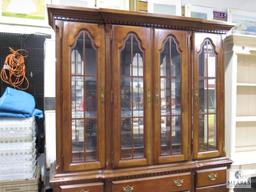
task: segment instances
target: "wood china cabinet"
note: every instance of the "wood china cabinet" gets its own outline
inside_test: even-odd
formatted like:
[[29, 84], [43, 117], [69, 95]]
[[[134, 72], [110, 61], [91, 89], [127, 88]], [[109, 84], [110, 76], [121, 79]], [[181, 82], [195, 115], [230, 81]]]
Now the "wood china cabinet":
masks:
[[233, 26], [226, 23], [201, 20], [182, 17], [173, 17], [151, 14], [102, 9], [92, 9], [56, 6], [48, 6], [49, 22], [56, 32], [56, 80], [57, 158], [52, 170], [51, 183], [54, 191], [67, 192], [136, 192], [195, 191], [226, 191], [226, 171], [232, 162], [225, 156], [224, 147], [224, 76], [222, 35]]

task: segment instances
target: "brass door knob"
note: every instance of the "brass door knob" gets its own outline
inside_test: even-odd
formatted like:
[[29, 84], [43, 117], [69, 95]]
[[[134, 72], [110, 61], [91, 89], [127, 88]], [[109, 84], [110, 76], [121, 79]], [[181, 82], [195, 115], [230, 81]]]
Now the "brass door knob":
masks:
[[158, 93], [155, 95], [156, 101], [157, 105], [158, 104], [160, 99], [159, 100], [160, 96]]
[[103, 104], [105, 101], [105, 91], [102, 87], [100, 94], [100, 99]]
[[147, 103], [151, 103], [151, 92], [148, 88], [146, 96], [147, 98]]

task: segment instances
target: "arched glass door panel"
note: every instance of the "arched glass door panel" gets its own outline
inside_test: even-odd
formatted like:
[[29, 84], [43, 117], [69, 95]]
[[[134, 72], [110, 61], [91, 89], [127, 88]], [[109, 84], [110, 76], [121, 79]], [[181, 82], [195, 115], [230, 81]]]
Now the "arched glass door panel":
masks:
[[127, 36], [124, 45], [120, 53], [120, 73], [121, 107], [121, 159], [136, 159], [145, 157], [144, 148], [144, 81], [143, 77], [144, 73], [143, 68], [144, 63], [143, 58], [144, 54], [141, 48], [140, 43], [138, 39], [135, 34], [132, 33]]

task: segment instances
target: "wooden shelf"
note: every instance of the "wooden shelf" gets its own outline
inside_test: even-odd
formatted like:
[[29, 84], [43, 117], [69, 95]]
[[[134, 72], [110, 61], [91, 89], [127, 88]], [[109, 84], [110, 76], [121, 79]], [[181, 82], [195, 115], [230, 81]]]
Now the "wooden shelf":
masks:
[[237, 86], [242, 87], [256, 87], [256, 83], [237, 83]]
[[236, 118], [236, 122], [254, 122], [255, 121], [256, 123], [256, 116], [237, 116]]

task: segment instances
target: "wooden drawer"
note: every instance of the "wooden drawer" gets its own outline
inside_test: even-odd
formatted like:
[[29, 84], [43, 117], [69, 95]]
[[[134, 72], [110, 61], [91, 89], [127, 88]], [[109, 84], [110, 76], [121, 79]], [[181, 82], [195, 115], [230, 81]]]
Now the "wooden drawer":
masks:
[[184, 174], [179, 174], [163, 176], [154, 177], [142, 178], [127, 180], [117, 181], [113, 181], [112, 184], [112, 192], [162, 192], [173, 191], [171, 192], [190, 190], [191, 188], [191, 173], [182, 173]]
[[230, 189], [226, 188], [226, 185], [217, 185], [219, 186], [214, 186], [199, 188], [196, 189], [196, 192], [228, 192], [229, 190]]
[[218, 168], [212, 169], [200, 170], [196, 172], [196, 187], [201, 187], [213, 185], [224, 184], [226, 183], [226, 167], [222, 168]]
[[89, 184], [80, 184], [70, 185], [66, 185], [60, 186], [61, 192], [103, 192], [104, 190], [103, 183], [91, 183]]

